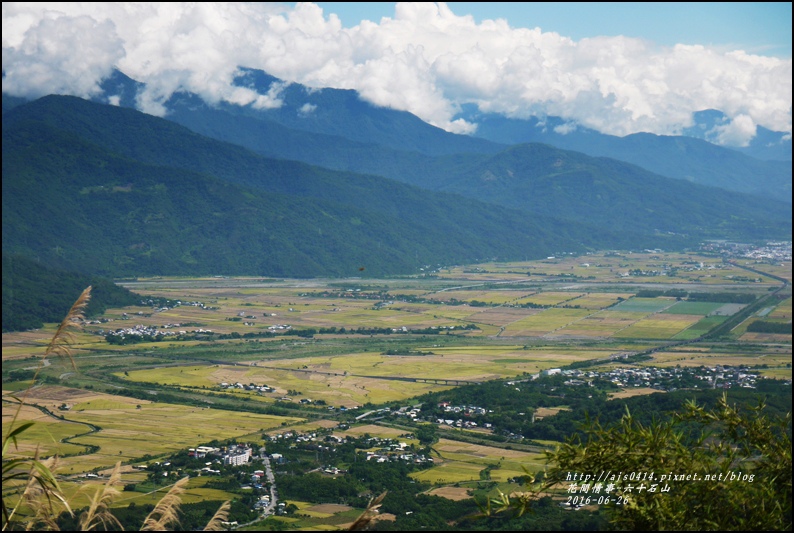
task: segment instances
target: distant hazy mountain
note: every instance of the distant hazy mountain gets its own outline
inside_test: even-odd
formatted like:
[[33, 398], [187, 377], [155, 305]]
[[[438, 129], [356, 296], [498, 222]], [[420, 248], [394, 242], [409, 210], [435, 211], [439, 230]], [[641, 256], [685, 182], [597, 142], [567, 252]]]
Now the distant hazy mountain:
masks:
[[[333, 136], [298, 131], [266, 119], [236, 116], [221, 109], [211, 109], [183, 94], [169, 118], [204, 134], [245, 146], [264, 155], [304, 161], [332, 168], [381, 175], [432, 190], [444, 190], [500, 205], [556, 217], [564, 217], [618, 231], [656, 230], [690, 234], [720, 236], [728, 233], [760, 236], [761, 232], [745, 232], [747, 219], [790, 220], [790, 207], [777, 200], [750, 198], [723, 190], [656, 175], [630, 164], [557, 149], [547, 145], [518, 145], [497, 154], [464, 154], [432, 156], [359, 143]], [[511, 161], [511, 168], [521, 169], [509, 180], [504, 172], [497, 180], [505, 160]], [[728, 212], [745, 214], [730, 221], [722, 220]], [[560, 160], [571, 163], [561, 173]], [[769, 230], [770, 226], [762, 225], [758, 228]]]
[[[791, 198], [792, 164], [781, 161], [762, 161], [750, 155], [771, 159], [791, 159], [791, 143], [780, 134], [759, 128], [757, 137], [743, 153], [692, 137], [704, 137], [725, 118], [715, 111], [696, 114], [697, 126], [691, 129], [692, 136], [661, 136], [645, 133], [619, 137], [601, 134], [588, 128], [574, 127], [555, 117], [521, 120], [481, 113], [473, 106], [467, 106], [460, 116], [479, 125], [475, 136], [455, 135], [429, 125], [410, 113], [377, 107], [362, 101], [353, 90], [309, 89], [299, 84], [288, 84], [259, 70], [242, 69], [236, 83], [264, 94], [275, 87], [282, 87], [279, 94], [282, 104], [278, 109], [259, 109], [222, 103], [211, 108], [195, 95], [177, 93], [167, 102], [168, 118], [208, 136], [248, 147], [268, 156], [295, 159], [336, 169], [372, 173], [415, 183], [425, 180], [427, 164], [419, 155], [494, 154], [510, 145], [538, 142], [595, 156], [608, 157], [628, 162], [664, 176], [775, 199]], [[104, 83], [106, 98], [112, 95], [123, 105], [134, 105], [134, 95], [140, 84], [117, 72]]]
[[467, 262], [492, 258], [522, 259], [598, 247], [677, 246], [690, 241], [674, 237], [626, 233], [616, 234], [593, 227], [495, 206], [443, 193], [434, 193], [380, 177], [335, 172], [295, 162], [266, 159], [240, 147], [203, 137], [171, 122], [128, 109], [88, 102], [75, 97], [49, 96], [7, 111], [3, 117], [3, 252], [34, 256], [54, 266], [107, 275], [202, 274], [235, 274], [301, 276], [381, 275], [414, 272], [421, 266]]
[[481, 157], [481, 161], [457, 173], [450, 172], [439, 183], [438, 189], [458, 193], [485, 201], [540, 214], [593, 223], [602, 228], [614, 230], [656, 231], [680, 233], [718, 238], [729, 235], [759, 238], [777, 232], [782, 238], [791, 233], [791, 203], [751, 196], [664, 177], [627, 163], [609, 158], [598, 158], [537, 143], [516, 146], [493, 156]]
[[[269, 118], [290, 128], [315, 133], [330, 134], [354, 141], [375, 144], [394, 149], [437, 155], [466, 152], [493, 153], [501, 149], [493, 143], [479, 138], [452, 134], [426, 123], [411, 113], [375, 106], [361, 99], [356, 91], [326, 88], [322, 89], [310, 89], [295, 82], [286, 86], [278, 95], [283, 104], [277, 109], [254, 110], [249, 107], [229, 106], [227, 110], [249, 115]], [[261, 94], [267, 93], [274, 83], [284, 83], [260, 70], [242, 69], [241, 74], [235, 81], [237, 85], [254, 89]]]
[[[735, 150], [756, 158], [765, 160], [792, 161], [792, 146], [791, 137], [788, 133], [772, 131], [762, 126], [757, 126], [756, 134], [747, 147], [730, 147]], [[694, 125], [684, 130], [683, 135], [713, 142], [718, 140], [718, 128], [725, 125], [728, 121], [728, 117], [723, 112], [716, 110], [704, 110], [694, 114]]]
[[[522, 119], [513, 119], [491, 114], [470, 114], [466, 117], [478, 124], [476, 135], [492, 141], [504, 144], [539, 142], [597, 157], [607, 157], [631, 163], [661, 175], [764, 197], [791, 200], [792, 167], [790, 160], [790, 140], [788, 144], [788, 161], [764, 161], [732, 149], [722, 147], [698, 138], [683, 136], [663, 136], [647, 133], [639, 133], [621, 137], [602, 134], [592, 130], [567, 124], [563, 120], [555, 117]], [[785, 151], [785, 142], [780, 148]]]

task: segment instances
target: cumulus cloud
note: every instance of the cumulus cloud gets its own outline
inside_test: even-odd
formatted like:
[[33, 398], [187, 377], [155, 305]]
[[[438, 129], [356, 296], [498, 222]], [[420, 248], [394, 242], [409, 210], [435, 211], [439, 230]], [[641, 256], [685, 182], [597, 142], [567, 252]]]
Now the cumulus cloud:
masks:
[[141, 110], [163, 115], [165, 102], [174, 91], [185, 90], [197, 93], [210, 103], [223, 101], [269, 109], [281, 105], [278, 85], [264, 95], [232, 84], [239, 66], [261, 69], [278, 78], [316, 88], [329, 87], [357, 90], [368, 102], [411, 112], [434, 125], [459, 133], [471, 133], [477, 126], [455, 117], [463, 103], [476, 103], [482, 111], [517, 117], [556, 115], [571, 123], [618, 135], [644, 131], [673, 135], [692, 124], [692, 112], [718, 108], [732, 120], [712, 133], [717, 142], [742, 145], [749, 141], [758, 125], [777, 131], [791, 131], [792, 60], [751, 55], [743, 51], [723, 51], [697, 44], [662, 47], [642, 40], [620, 36], [576, 40], [538, 28], [513, 28], [504, 20], [475, 21], [471, 16], [455, 14], [445, 3], [396, 3], [394, 16], [345, 28], [337, 17], [308, 2], [292, 6], [270, 3], [3, 3], [3, 90], [12, 94], [34, 96], [55, 92], [89, 96], [97, 91], [98, 83], [115, 67], [147, 86], [137, 99]]
[[705, 135], [707, 139], [712, 139], [719, 144], [744, 147], [748, 146], [751, 140], [755, 137], [757, 128], [752, 118], [746, 115], [740, 114], [724, 124], [717, 125]]
[[298, 114], [302, 116], [306, 116], [310, 115], [316, 110], [317, 106], [313, 104], [309, 103], [306, 103], [298, 109]]
[[3, 11], [3, 92], [37, 97], [49, 94], [69, 94], [84, 97], [92, 96], [100, 91], [98, 83], [110, 74], [114, 64], [123, 57], [124, 51], [111, 21], [98, 21], [86, 15], [45, 17], [32, 23], [25, 33], [24, 38], [16, 47], [6, 46], [5, 5]]

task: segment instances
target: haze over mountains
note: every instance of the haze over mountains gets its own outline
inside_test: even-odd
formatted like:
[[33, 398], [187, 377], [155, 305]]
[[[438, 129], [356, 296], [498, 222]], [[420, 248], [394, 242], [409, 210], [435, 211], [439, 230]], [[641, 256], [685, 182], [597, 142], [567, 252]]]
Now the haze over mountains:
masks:
[[[429, 125], [409, 113], [376, 107], [360, 100], [355, 92], [330, 89], [310, 90], [294, 83], [281, 89], [279, 109], [256, 109], [225, 104], [210, 106], [195, 95], [179, 92], [166, 103], [169, 113], [164, 120], [132, 110], [138, 84], [118, 72], [102, 85], [106, 93], [93, 102], [65, 96], [50, 96], [28, 103], [4, 96], [3, 133], [3, 253], [19, 253], [57, 266], [112, 276], [179, 274], [237, 274], [294, 276], [384, 275], [415, 272], [424, 267], [489, 259], [514, 260], [600, 248], [690, 246], [705, 238], [755, 239], [791, 238], [791, 163], [764, 161], [699, 139], [641, 134], [621, 138], [581, 131], [562, 135], [547, 127], [540, 143], [522, 144], [510, 140], [543, 131], [536, 120], [497, 126], [492, 117], [482, 119], [480, 137], [454, 135]], [[264, 93], [280, 81], [260, 71], [243, 69], [237, 83]], [[601, 150], [614, 152], [627, 162], [592, 156]], [[577, 152], [550, 146], [551, 142], [576, 144]]]

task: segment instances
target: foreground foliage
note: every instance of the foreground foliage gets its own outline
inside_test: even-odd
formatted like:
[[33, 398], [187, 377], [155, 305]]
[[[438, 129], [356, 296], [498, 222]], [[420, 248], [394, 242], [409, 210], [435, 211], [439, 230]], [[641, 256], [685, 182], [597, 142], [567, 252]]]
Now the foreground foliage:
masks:
[[[521, 516], [543, 492], [554, 486], [565, 488], [573, 501], [598, 505], [599, 499], [610, 495], [613, 502], [602, 506], [610, 509], [611, 524], [619, 529], [640, 530], [790, 530], [792, 526], [792, 471], [791, 412], [784, 417], [770, 418], [765, 414], [763, 403], [745, 413], [730, 404], [724, 394], [715, 409], [707, 410], [693, 402], [687, 404], [685, 410], [669, 420], [642, 425], [628, 410], [618, 425], [606, 428], [593, 421], [586, 425], [584, 439], [575, 436], [548, 456], [552, 468], [548, 471], [543, 486], [524, 492], [501, 496], [488, 502], [485, 515], [509, 511]], [[608, 494], [605, 489], [610, 482], [615, 489]], [[613, 501], [618, 498], [627, 503], [617, 505]]]
[[[57, 456], [41, 462], [37, 449], [33, 458], [10, 457], [11, 445], [16, 449], [25, 432], [33, 426], [33, 421], [16, 425], [19, 415], [46, 359], [54, 356], [68, 359], [76, 371], [70, 347], [74, 340], [73, 330], [81, 328], [85, 310], [91, 298], [92, 287], [88, 286], [80, 295], [56, 330], [36, 370], [31, 383], [20, 398], [14, 397], [17, 402], [17, 408], [7, 431], [3, 438], [2, 453], [3, 458], [2, 479], [2, 529], [58, 530], [57, 518], [63, 511], [74, 517], [74, 501], [70, 502], [65, 496], [56, 478]], [[81, 497], [91, 490], [94, 494], [87, 494], [89, 504], [79, 516], [78, 529], [82, 531], [94, 530], [101, 526], [105, 530], [123, 530], [121, 523], [110, 511], [113, 502], [121, 492], [118, 487], [121, 483], [120, 462], [118, 462], [104, 485], [79, 491], [75, 497]], [[188, 480], [187, 476], [176, 482], [144, 520], [141, 531], [165, 530], [179, 522], [180, 497]], [[204, 530], [220, 530], [222, 522], [226, 520], [230, 502], [224, 502]], [[6, 490], [18, 497], [12, 507], [7, 501]], [[16, 515], [22, 510], [25, 514], [24, 518]], [[13, 490], [15, 483], [19, 488], [18, 492]]]

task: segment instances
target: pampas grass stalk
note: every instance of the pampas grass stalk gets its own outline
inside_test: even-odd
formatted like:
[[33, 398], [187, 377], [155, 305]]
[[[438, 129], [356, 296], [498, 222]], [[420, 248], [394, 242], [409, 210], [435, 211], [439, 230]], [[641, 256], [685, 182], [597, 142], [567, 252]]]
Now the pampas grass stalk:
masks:
[[351, 525], [347, 530], [354, 531], [364, 530], [374, 519], [378, 514], [383, 500], [389, 491], [385, 491], [376, 498], [371, 499], [366, 509]]
[[189, 477], [185, 477], [176, 482], [164, 497], [158, 503], [154, 510], [147, 516], [140, 531], [162, 531], [167, 529], [170, 525], [179, 523], [178, 516], [179, 508], [181, 504], [181, 496], [185, 490], [184, 486], [188, 483]]
[[72, 355], [71, 345], [74, 341], [74, 334], [72, 330], [81, 328], [85, 310], [90, 300], [92, 287], [90, 286], [84, 289], [56, 330], [47, 347], [44, 354], [40, 360], [33, 377], [31, 386], [26, 389], [21, 399], [14, 397], [18, 402], [17, 410], [12, 420], [7, 433], [4, 439], [3, 446], [4, 458], [8, 440], [12, 439], [16, 446], [16, 436], [13, 432], [16, 426], [16, 421], [30, 391], [44, 365], [44, 360], [53, 355], [68, 358], [72, 366], [76, 371], [76, 365]]
[[[29, 508], [33, 515], [32, 519], [26, 524], [26, 530], [60, 530], [54, 519], [60, 514], [55, 505], [62, 506], [71, 513], [68, 503], [59, 490], [52, 474], [57, 465], [57, 458], [53, 457], [39, 462], [38, 447], [30, 464], [26, 486], [14, 511], [22, 504]], [[13, 511], [9, 517], [13, 515]]]
[[121, 492], [115, 487], [121, 482], [121, 463], [119, 460], [116, 464], [109, 478], [101, 490], [97, 489], [91, 499], [88, 509], [82, 513], [79, 522], [79, 529], [82, 531], [90, 531], [101, 524], [104, 531], [118, 530], [116, 531], [124, 530], [118, 519], [110, 512], [110, 505]]
[[229, 512], [231, 508], [231, 502], [226, 500], [219, 508], [205, 527], [203, 531], [221, 531], [225, 530], [223, 522], [227, 521]]
[[25, 503], [33, 507], [36, 517], [29, 525], [39, 523], [45, 527], [58, 529], [54, 521], [53, 499], [60, 501], [71, 514], [71, 511], [53, 474], [54, 463], [38, 460], [38, 448], [33, 460], [19, 459], [6, 460], [11, 442], [17, 449], [19, 436], [32, 426], [32, 421], [17, 426], [17, 421], [22, 408], [25, 404], [29, 393], [36, 381], [46, 359], [51, 356], [67, 357], [75, 370], [76, 366], [70, 349], [74, 339], [73, 329], [79, 329], [82, 325], [85, 309], [90, 300], [92, 287], [88, 286], [80, 295], [56, 330], [36, 368], [31, 384], [25, 391], [21, 399], [11, 395], [18, 403], [16, 410], [3, 439], [2, 450], [3, 463], [2, 478], [4, 489], [9, 481], [25, 478], [25, 474], [18, 469], [29, 466], [26, 482], [26, 487], [14, 508], [9, 510], [6, 504], [5, 491], [2, 498], [3, 530], [7, 529], [20, 504]]

